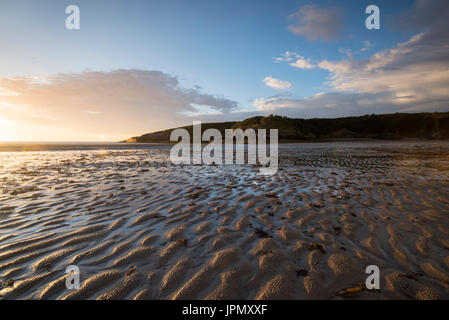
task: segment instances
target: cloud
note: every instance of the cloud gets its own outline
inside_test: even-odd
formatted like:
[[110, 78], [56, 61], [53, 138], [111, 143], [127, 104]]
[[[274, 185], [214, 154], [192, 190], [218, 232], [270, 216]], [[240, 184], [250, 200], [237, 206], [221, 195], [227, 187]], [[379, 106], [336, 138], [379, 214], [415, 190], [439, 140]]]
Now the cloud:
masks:
[[389, 96], [384, 94], [360, 94], [340, 92], [323, 92], [307, 98], [283, 97], [278, 96], [267, 98], [261, 98], [253, 100], [253, 105], [261, 112], [265, 114], [277, 114], [291, 117], [308, 118], [320, 117], [325, 118], [362, 115], [373, 113], [373, 109], [377, 113], [388, 113], [400, 111], [404, 108], [398, 105], [392, 108]]
[[277, 63], [284, 62], [288, 62], [292, 61], [296, 58], [302, 57], [295, 52], [290, 51], [286, 51], [285, 54], [282, 54], [281, 57], [277, 57], [273, 58], [274, 62]]
[[0, 104], [10, 106], [6, 108], [0, 108], [0, 117], [6, 118], [26, 126], [42, 126], [59, 128], [54, 130], [55, 138], [62, 134], [71, 135], [81, 132], [86, 138], [97, 135], [126, 138], [130, 134], [137, 134], [187, 123], [185, 112], [197, 112], [202, 106], [219, 113], [229, 113], [237, 108], [237, 102], [218, 96], [202, 92], [199, 88], [184, 88], [180, 86], [178, 78], [159, 71], [133, 70], [115, 70], [110, 72], [87, 72], [67, 74], [57, 74], [49, 77], [44, 81], [35, 81], [33, 77], [0, 78], [0, 99]]
[[274, 114], [297, 118], [329, 118], [353, 116], [358, 116], [375, 113], [377, 114], [401, 112], [409, 112], [438, 111], [443, 112], [448, 111], [447, 104], [432, 103], [424, 105], [412, 105], [398, 101], [394, 102], [396, 98], [394, 95], [387, 93], [378, 93], [374, 94], [370, 93], [332, 92], [323, 92], [307, 98], [281, 97], [258, 98], [253, 101], [253, 106], [257, 108], [256, 115], [265, 115]]
[[[449, 105], [449, 21], [445, 14], [444, 8], [449, 8], [449, 2], [436, 0], [431, 2], [420, 0], [415, 2], [415, 7], [406, 11], [418, 20], [415, 25], [423, 27], [423, 31], [413, 36], [409, 40], [382, 51], [376, 53], [367, 59], [357, 60], [350, 55], [345, 59], [338, 61], [323, 60], [316, 65], [330, 72], [328, 84], [332, 92], [324, 92], [308, 98], [297, 98], [289, 96], [279, 96], [255, 99], [252, 105], [263, 114], [272, 113], [294, 117], [328, 117], [351, 116], [375, 113], [449, 111]], [[365, 41], [363, 53], [372, 47], [372, 43]]]
[[446, 31], [449, 24], [448, 17], [447, 17], [449, 10], [449, 2], [446, 0], [415, 0], [414, 6], [406, 10], [401, 14], [393, 18], [396, 25], [404, 29], [412, 30], [417, 28], [436, 29], [441, 29], [446, 25]]
[[295, 34], [303, 36], [309, 40], [316, 40], [326, 42], [331, 41], [339, 37], [343, 26], [343, 12], [341, 8], [337, 7], [318, 7], [312, 4], [308, 4], [300, 7], [294, 14], [290, 15], [290, 19], [296, 19], [294, 24], [289, 25], [289, 30]]
[[373, 46], [373, 44], [369, 41], [365, 40], [364, 42], [363, 40], [363, 47], [359, 50], [354, 51], [350, 49], [340, 48], [338, 50], [339, 53], [349, 58], [352, 58], [358, 54], [370, 51]]
[[362, 52], [366, 52], [370, 50], [373, 45], [370, 41], [366, 40], [365, 42], [364, 40], [364, 47], [359, 51]]
[[325, 61], [319, 62], [319, 67], [328, 70], [330, 74], [329, 84], [338, 91], [364, 93], [389, 93], [392, 98], [391, 104], [404, 103], [416, 106], [424, 110], [428, 109], [437, 104], [448, 105], [449, 97], [449, 53], [447, 49], [448, 37], [443, 42], [443, 36], [437, 37], [431, 32], [426, 32], [414, 36], [409, 40], [390, 49], [379, 52], [366, 60], [355, 60], [349, 59], [335, 62]]
[[290, 63], [290, 65], [296, 68], [305, 69], [311, 69], [315, 67], [307, 58], [307, 60], [303, 57], [299, 57], [294, 63]]
[[315, 67], [311, 62], [310, 59], [307, 59], [295, 52], [290, 51], [286, 51], [286, 53], [281, 55], [280, 57], [273, 58], [274, 63], [286, 62], [290, 62], [290, 65], [297, 68], [304, 69], [311, 69]]
[[353, 55], [353, 51], [349, 49], [339, 48], [338, 51], [339, 53], [348, 57], [352, 57]]
[[265, 84], [267, 86], [274, 89], [280, 90], [284, 90], [289, 88], [293, 85], [288, 81], [285, 81], [274, 78], [271, 76], [267, 76], [267, 77], [263, 79], [263, 81]]

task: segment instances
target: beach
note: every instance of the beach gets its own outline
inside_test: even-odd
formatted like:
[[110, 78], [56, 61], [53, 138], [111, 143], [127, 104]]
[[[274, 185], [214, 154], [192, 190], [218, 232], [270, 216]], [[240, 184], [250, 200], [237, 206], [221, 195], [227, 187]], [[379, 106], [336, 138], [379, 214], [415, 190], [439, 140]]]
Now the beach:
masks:
[[[0, 150], [0, 299], [449, 299], [449, 141], [356, 141], [338, 142], [283, 144], [279, 145], [279, 171], [273, 176], [259, 176], [259, 167], [254, 165], [190, 165], [172, 164], [169, 160], [170, 145], [78, 146], [32, 148], [28, 151], [6, 148]], [[369, 290], [363, 286], [368, 275], [364, 272], [368, 265], [377, 265], [380, 271], [380, 289]], [[71, 264], [80, 269], [81, 287], [75, 291], [66, 289], [66, 269]]]

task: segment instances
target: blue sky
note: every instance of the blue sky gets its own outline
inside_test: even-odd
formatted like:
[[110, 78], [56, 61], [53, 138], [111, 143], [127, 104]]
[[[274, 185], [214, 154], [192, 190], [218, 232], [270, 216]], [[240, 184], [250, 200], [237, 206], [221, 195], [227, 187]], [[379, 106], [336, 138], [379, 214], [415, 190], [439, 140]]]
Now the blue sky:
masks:
[[[0, 44], [0, 89], [18, 92], [17, 83], [8, 87], [12, 79], [46, 78], [42, 86], [59, 75], [69, 73], [81, 76], [93, 71], [116, 76], [116, 70], [158, 71], [164, 74], [164, 81], [177, 80], [176, 86], [183, 94], [181, 103], [188, 104], [184, 109], [180, 106], [172, 117], [156, 117], [163, 106], [154, 107], [154, 122], [150, 120], [111, 136], [110, 131], [92, 132], [92, 136], [76, 136], [76, 128], [86, 131], [86, 126], [72, 125], [57, 115], [45, 101], [36, 107], [39, 119], [46, 118], [44, 138], [52, 132], [47, 130], [53, 119], [57, 130], [67, 126], [67, 138], [84, 140], [115, 139], [118, 135], [137, 134], [183, 123], [192, 123], [190, 118], [178, 118], [179, 114], [200, 114], [203, 110], [215, 111], [201, 118], [205, 120], [235, 119], [267, 111], [291, 116], [310, 117], [327, 115], [324, 111], [314, 111], [301, 103], [328, 93], [338, 102], [327, 105], [338, 105], [339, 99], [350, 99], [349, 94], [364, 94], [363, 99], [379, 99], [378, 95], [390, 90], [392, 86], [376, 89], [356, 86], [360, 79], [349, 79], [341, 70], [343, 65], [365, 78], [368, 63], [378, 53], [390, 50], [424, 32], [432, 32], [432, 22], [424, 16], [421, 24], [408, 23], [408, 17], [416, 15], [420, 6], [435, 7], [424, 1], [365, 1], [361, 0], [345, 1], [229, 1], [206, 0], [202, 1], [106, 1], [100, 0], [42, 1], [3, 0], [0, 5]], [[365, 7], [375, 3], [381, 10], [381, 30], [367, 30], [365, 26]], [[65, 7], [72, 4], [78, 5], [81, 13], [81, 30], [67, 30], [65, 26]], [[103, 113], [102, 107], [89, 102], [89, 110], [82, 110], [85, 117]], [[24, 116], [14, 116], [11, 110], [3, 112], [3, 119], [20, 124]], [[356, 115], [377, 110], [348, 111], [330, 112], [329, 116]], [[394, 93], [396, 98], [414, 96], [413, 88], [406, 87]], [[30, 108], [30, 99], [12, 99], [2, 102], [10, 106], [15, 103]], [[152, 105], [139, 100], [143, 115], [152, 114]], [[311, 68], [298, 68], [291, 65], [298, 59], [310, 63]], [[382, 104], [379, 112], [398, 111], [397, 104], [389, 106]], [[443, 2], [435, 0], [440, 6], [429, 11], [428, 16], [447, 8]], [[124, 113], [135, 106], [123, 104], [114, 109], [118, 115], [122, 107]], [[216, 98], [211, 105], [198, 104], [198, 99]], [[441, 105], [426, 108], [419, 100], [420, 107], [415, 110], [442, 109]], [[86, 100], [99, 102], [90, 92], [86, 92]], [[131, 104], [134, 99], [140, 99], [138, 94], [124, 99]], [[150, 82], [156, 74], [147, 74], [145, 86]], [[196, 96], [185, 101], [185, 90]], [[122, 73], [119, 78], [126, 83], [118, 86], [121, 91], [127, 85]], [[400, 80], [407, 75], [393, 74], [387, 78], [398, 76]], [[334, 23], [334, 30], [325, 25]], [[53, 89], [46, 87], [46, 94]], [[396, 53], [389, 52], [398, 60]], [[302, 28], [299, 33], [292, 30]], [[321, 30], [322, 35], [313, 34]], [[324, 60], [333, 64], [323, 64]]]
[[[214, 92], [234, 99], [243, 105], [249, 104], [255, 97], [273, 94], [273, 90], [263, 85], [262, 80], [268, 75], [287, 80], [294, 84], [291, 92], [304, 97], [320, 92], [328, 72], [321, 70], [296, 70], [286, 65], [274, 64], [272, 59], [287, 51], [295, 51], [304, 56], [333, 60], [341, 58], [338, 49], [360, 50], [366, 41], [372, 42], [375, 50], [387, 48], [399, 40], [405, 40], [408, 36], [402, 32], [389, 32], [385, 27], [378, 31], [368, 31], [364, 26], [366, 17], [365, 8], [373, 1], [344, 1], [345, 15], [348, 23], [344, 26], [345, 34], [337, 41], [319, 43], [311, 42], [288, 31], [288, 27], [293, 21], [288, 18], [300, 6], [311, 2], [297, 1], [202, 1], [31, 1], [6, 1], [6, 8], [1, 10], [0, 21], [1, 30], [15, 30], [2, 35], [3, 41], [9, 44], [2, 49], [0, 71], [2, 76], [14, 76], [28, 74], [49, 74], [61, 72], [79, 72], [87, 69], [100, 70], [111, 70], [119, 68], [135, 68], [162, 71], [182, 77], [187, 85], [199, 85], [209, 92]], [[65, 30], [65, 7], [71, 4], [78, 4], [81, 12], [81, 28], [78, 32]], [[399, 12], [411, 5], [410, 1], [379, 1], [382, 17]], [[331, 1], [313, 1], [318, 5], [333, 5]]]

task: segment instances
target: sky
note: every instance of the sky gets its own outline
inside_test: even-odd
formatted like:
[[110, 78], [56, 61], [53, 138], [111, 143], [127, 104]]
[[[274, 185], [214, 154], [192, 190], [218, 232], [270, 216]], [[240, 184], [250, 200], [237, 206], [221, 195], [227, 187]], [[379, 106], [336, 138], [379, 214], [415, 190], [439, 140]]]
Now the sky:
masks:
[[[206, 122], [237, 121], [253, 116], [274, 114], [299, 118], [354, 116], [377, 113], [449, 111], [449, 2], [445, 0], [369, 0], [322, 1], [210, 0], [145, 1], [81, 0], [1, 0], [0, 5], [0, 141], [117, 141], [150, 132], [190, 124], [195, 120]], [[368, 16], [364, 10], [373, 3], [380, 8], [380, 29], [368, 30], [364, 24]], [[66, 8], [74, 4], [80, 9], [80, 30], [66, 29]]]

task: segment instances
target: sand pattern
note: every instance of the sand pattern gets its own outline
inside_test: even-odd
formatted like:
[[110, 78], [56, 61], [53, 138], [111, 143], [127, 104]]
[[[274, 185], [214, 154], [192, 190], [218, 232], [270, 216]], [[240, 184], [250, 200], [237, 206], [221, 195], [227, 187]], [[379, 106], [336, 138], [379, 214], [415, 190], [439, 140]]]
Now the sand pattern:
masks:
[[[293, 145], [280, 145], [280, 170], [274, 177], [258, 176], [259, 167], [249, 165], [228, 165], [206, 166], [174, 165], [167, 161], [169, 149], [129, 150], [96, 150], [36, 152], [2, 152], [0, 167], [0, 299], [449, 299], [449, 143], [348, 143]], [[361, 286], [366, 280], [365, 267], [373, 264], [379, 266], [381, 273], [381, 290], [368, 291]], [[65, 270], [68, 265], [77, 265], [81, 271], [81, 289], [67, 291]], [[360, 287], [352, 293], [343, 290]]]

